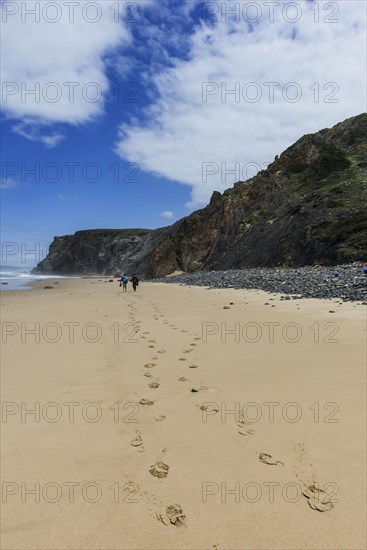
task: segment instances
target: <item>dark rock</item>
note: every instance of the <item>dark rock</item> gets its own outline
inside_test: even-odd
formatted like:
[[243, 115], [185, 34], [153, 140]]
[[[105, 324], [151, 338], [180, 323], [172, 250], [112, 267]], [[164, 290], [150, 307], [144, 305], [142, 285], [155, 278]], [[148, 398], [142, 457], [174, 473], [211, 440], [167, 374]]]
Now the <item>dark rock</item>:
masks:
[[[210, 288], [260, 289], [269, 292], [284, 292], [286, 288], [291, 295], [281, 294], [280, 301], [291, 300], [295, 295], [297, 300], [304, 298], [335, 299], [343, 300], [339, 304], [349, 301], [360, 301], [366, 303], [367, 289], [367, 281], [360, 264], [347, 264], [339, 267], [342, 271], [341, 280], [343, 285], [336, 285], [332, 275], [334, 267], [321, 267], [317, 269], [313, 267], [287, 268], [257, 268], [223, 271], [201, 271], [183, 274], [175, 277], [155, 279], [159, 282], [204, 286]], [[223, 307], [230, 309], [228, 305]]]
[[52, 289], [55, 287], [51, 286], [44, 286], [44, 289]]

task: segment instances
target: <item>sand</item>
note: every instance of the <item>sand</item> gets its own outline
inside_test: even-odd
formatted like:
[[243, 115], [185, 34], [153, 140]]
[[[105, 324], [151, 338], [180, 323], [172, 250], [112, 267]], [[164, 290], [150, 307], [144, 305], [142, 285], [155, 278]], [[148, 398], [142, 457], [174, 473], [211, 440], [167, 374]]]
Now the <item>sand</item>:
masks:
[[2, 549], [365, 549], [366, 349], [366, 310], [364, 305], [317, 300], [280, 301], [279, 296], [256, 291], [224, 290], [142, 283], [135, 292], [122, 293], [116, 281], [90, 278], [49, 284], [54, 287], [45, 291], [42, 284], [32, 291], [2, 292]]

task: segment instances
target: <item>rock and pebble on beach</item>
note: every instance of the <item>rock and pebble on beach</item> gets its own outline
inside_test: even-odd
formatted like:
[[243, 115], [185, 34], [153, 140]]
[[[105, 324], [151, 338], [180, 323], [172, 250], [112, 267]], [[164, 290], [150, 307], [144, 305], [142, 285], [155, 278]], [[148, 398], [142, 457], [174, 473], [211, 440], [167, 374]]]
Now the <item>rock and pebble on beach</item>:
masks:
[[[295, 268], [247, 268], [240, 270], [216, 271], [198, 271], [179, 275], [174, 277], [154, 279], [153, 282], [178, 283], [184, 285], [194, 285], [212, 288], [257, 289], [281, 294], [280, 300], [310, 298], [329, 299], [338, 298], [344, 301], [360, 301], [365, 302], [367, 298], [367, 277], [359, 263], [337, 266], [310, 266]], [[339, 275], [335, 277], [336, 269]], [[223, 309], [227, 309], [226, 305]]]

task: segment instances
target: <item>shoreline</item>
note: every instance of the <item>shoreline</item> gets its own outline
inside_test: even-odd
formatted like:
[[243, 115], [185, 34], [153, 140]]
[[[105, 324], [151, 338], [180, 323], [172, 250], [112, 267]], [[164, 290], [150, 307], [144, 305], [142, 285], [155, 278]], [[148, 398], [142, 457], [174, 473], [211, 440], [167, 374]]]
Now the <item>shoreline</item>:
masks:
[[[210, 288], [215, 289], [233, 288], [239, 290], [258, 290], [281, 295], [281, 300], [289, 300], [310, 298], [348, 301], [367, 305], [367, 273], [363, 272], [363, 263], [348, 264], [331, 266], [308, 266], [293, 268], [246, 268], [239, 270], [213, 271], [178, 272], [159, 278], [146, 279], [142, 278], [143, 283], [154, 283], [175, 284]], [[86, 280], [90, 279], [111, 281], [115, 282], [120, 280], [112, 275], [83, 274], [70, 276], [45, 274], [45, 279], [36, 279], [23, 285], [33, 287], [39, 282], [50, 280], [50, 284], [55, 284], [54, 280], [59, 278], [64, 280], [77, 279]], [[6, 287], [0, 290], [8, 290]]]
[[0, 287], [0, 292], [7, 291], [7, 292], [26, 291], [32, 290], [38, 283], [46, 285], [48, 280], [51, 284], [55, 284], [55, 279], [66, 280], [74, 279], [78, 279], [81, 277], [73, 276], [68, 277], [60, 275], [59, 276], [47, 275], [42, 276], [40, 275], [34, 277], [33, 279], [31, 274], [29, 277], [17, 278], [10, 278], [2, 277]]

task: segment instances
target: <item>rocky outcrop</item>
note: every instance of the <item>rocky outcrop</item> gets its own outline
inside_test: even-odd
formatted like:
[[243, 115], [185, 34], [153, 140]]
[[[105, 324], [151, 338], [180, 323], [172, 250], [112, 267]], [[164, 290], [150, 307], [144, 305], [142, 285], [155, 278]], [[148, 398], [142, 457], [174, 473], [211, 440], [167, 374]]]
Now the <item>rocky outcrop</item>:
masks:
[[327, 265], [367, 259], [367, 114], [363, 114], [314, 134], [306, 135], [285, 151], [265, 170], [245, 182], [240, 181], [222, 194], [214, 192], [208, 206], [166, 228], [154, 230], [99, 230], [81, 231], [69, 236], [55, 238], [47, 258], [37, 266], [36, 273], [111, 274], [123, 271], [149, 277], [160, 277], [176, 271], [214, 270], [249, 267], [280, 266], [301, 266], [315, 263]]
[[55, 238], [50, 247], [47, 257], [39, 263], [33, 273], [52, 273], [72, 275], [81, 274], [89, 275], [96, 274], [103, 274], [107, 275], [120, 274], [125, 271], [130, 274], [135, 272], [139, 275], [145, 275], [148, 268], [147, 263], [151, 250], [162, 231], [158, 229], [154, 231], [141, 229], [117, 230], [107, 229], [78, 231], [74, 234]]

